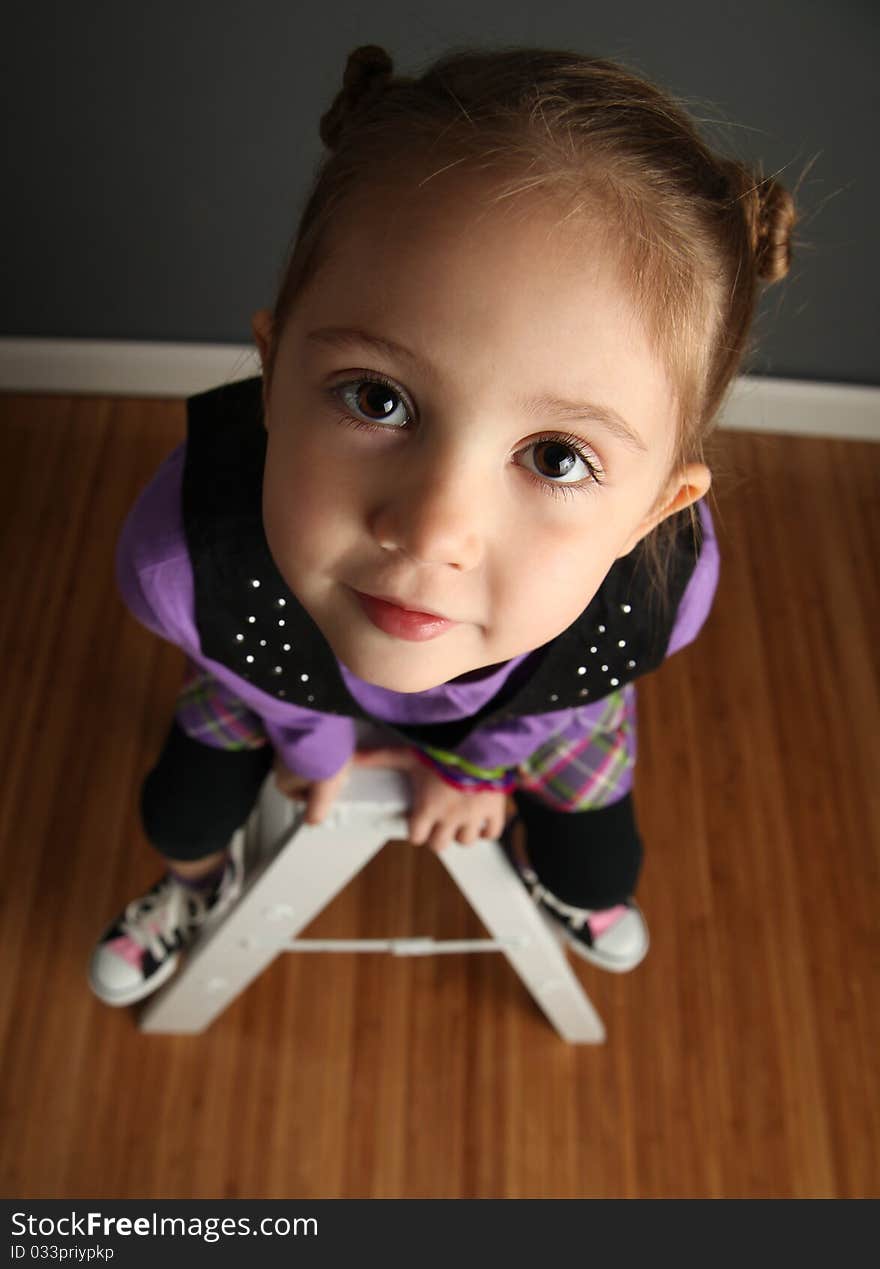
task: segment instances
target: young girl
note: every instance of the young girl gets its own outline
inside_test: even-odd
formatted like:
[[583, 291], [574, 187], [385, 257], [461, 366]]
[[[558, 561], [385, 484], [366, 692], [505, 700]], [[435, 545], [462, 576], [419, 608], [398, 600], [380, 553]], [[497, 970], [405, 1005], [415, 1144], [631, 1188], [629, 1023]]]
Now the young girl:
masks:
[[[307, 800], [307, 822], [320, 823], [356, 760], [405, 765], [412, 781], [411, 840], [437, 849], [500, 835], [535, 900], [574, 950], [607, 970], [632, 970], [649, 947], [645, 922], [633, 899], [643, 854], [631, 793], [635, 755], [635, 680], [695, 638], [711, 607], [719, 569], [702, 444], [742, 361], [760, 282], [786, 274], [794, 206], [786, 190], [710, 150], [675, 101], [614, 63], [575, 53], [525, 49], [448, 54], [417, 79], [395, 78], [386, 52], [366, 45], [349, 56], [342, 89], [320, 125], [326, 147], [273, 311], [260, 311], [252, 322], [263, 374], [189, 399], [187, 440], [167, 458], [130, 513], [117, 544], [118, 586], [136, 619], [187, 652], [187, 673], [168, 739], [142, 790], [143, 829], [168, 866], [150, 893], [131, 902], [98, 942], [89, 971], [92, 989], [109, 1004], [128, 1004], [152, 992], [174, 971], [181, 949], [238, 896], [242, 863], [226, 849], [273, 764], [282, 789]], [[399, 746], [370, 756], [355, 754], [359, 723], [380, 724]], [[517, 813], [505, 828], [507, 794]]]

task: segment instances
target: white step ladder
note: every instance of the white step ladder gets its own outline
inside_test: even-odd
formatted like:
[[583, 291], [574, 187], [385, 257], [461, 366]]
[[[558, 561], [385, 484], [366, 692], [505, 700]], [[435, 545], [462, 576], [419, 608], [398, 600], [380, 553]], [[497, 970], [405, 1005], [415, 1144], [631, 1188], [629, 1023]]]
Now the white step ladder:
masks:
[[482, 839], [469, 846], [453, 844], [437, 855], [493, 938], [486, 940], [436, 941], [432, 938], [393, 938], [378, 940], [301, 940], [296, 937], [390, 839], [407, 839], [408, 782], [398, 770], [356, 766], [324, 823], [313, 827], [303, 822], [303, 806], [280, 793], [270, 772], [241, 835], [247, 866], [241, 897], [220, 923], [200, 935], [177, 974], [148, 1001], [139, 1018], [140, 1030], [153, 1033], [201, 1033], [282, 951], [383, 951], [406, 956], [463, 952], [502, 951], [559, 1034], [569, 1043], [596, 1044], [606, 1039], [603, 1025], [572, 970], [563, 949], [515, 873], [498, 842]]

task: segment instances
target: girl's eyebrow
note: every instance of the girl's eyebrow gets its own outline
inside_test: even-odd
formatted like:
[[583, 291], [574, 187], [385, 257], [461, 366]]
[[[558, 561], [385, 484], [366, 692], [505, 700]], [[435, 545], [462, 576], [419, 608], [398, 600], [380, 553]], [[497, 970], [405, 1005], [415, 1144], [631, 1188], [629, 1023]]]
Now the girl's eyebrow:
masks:
[[[593, 402], [566, 400], [547, 393], [521, 401], [526, 411], [532, 415], [554, 414], [565, 418], [583, 417], [598, 423], [629, 449], [645, 453], [649, 452], [646, 443], [618, 412], [609, 407]], [[306, 339], [335, 348], [361, 345], [388, 357], [396, 357], [408, 361], [426, 378], [436, 378], [436, 370], [411, 350], [393, 340], [353, 328], [343, 327], [325, 327], [309, 332]]]

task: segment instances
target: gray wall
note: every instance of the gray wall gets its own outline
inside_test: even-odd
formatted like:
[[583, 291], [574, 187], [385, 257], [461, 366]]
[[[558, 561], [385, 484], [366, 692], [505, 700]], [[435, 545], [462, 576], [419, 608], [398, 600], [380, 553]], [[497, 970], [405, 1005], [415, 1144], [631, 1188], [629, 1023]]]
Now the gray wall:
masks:
[[878, 272], [878, 6], [874, 0], [666, 0], [602, 0], [500, 0], [476, 8], [470, 0], [428, 5], [382, 0], [298, 4], [293, 0], [152, 0], [77, 0], [54, 4], [23, 0], [5, 11], [1, 86], [8, 131], [0, 333], [7, 335], [247, 343], [251, 310], [269, 303], [309, 176], [322, 153], [316, 123], [338, 89], [347, 52], [359, 43], [383, 43], [400, 73], [411, 73], [451, 44], [528, 44], [573, 48], [623, 60], [690, 102], [698, 117], [728, 121], [714, 136], [740, 157], [758, 160], [792, 188], [801, 176], [802, 245], [789, 281], [767, 291], [759, 319], [761, 350], [747, 368], [758, 374], [873, 384], [880, 382], [877, 310]]

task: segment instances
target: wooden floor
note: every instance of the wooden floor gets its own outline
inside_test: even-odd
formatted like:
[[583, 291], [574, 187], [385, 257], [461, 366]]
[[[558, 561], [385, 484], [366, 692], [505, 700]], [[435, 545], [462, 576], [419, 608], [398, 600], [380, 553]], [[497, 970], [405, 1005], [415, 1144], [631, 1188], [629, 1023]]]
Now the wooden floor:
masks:
[[[2, 768], [1, 1192], [9, 1197], [311, 1197], [880, 1196], [880, 1047], [878, 683], [880, 446], [724, 432], [713, 508], [723, 559], [715, 608], [698, 641], [640, 683], [637, 806], [648, 853], [640, 896], [654, 938], [650, 957], [633, 975], [611, 976], [578, 962], [576, 969], [609, 1029], [605, 1048], [570, 1048], [557, 1038], [503, 959], [492, 955], [409, 959], [348, 955], [282, 958], [201, 1037], [143, 1036], [132, 1010], [110, 1010], [91, 997], [84, 972], [94, 939], [109, 918], [157, 878], [160, 864], [140, 832], [137, 794], [167, 732], [184, 655], [142, 629], [119, 601], [112, 572], [116, 536], [127, 510], [162, 459], [185, 435], [182, 402], [19, 396], [0, 400], [0, 476], [4, 507], [1, 622], [5, 759]], [[403, 845], [384, 851], [309, 930], [320, 936], [478, 936], [482, 931], [435, 857]]]

